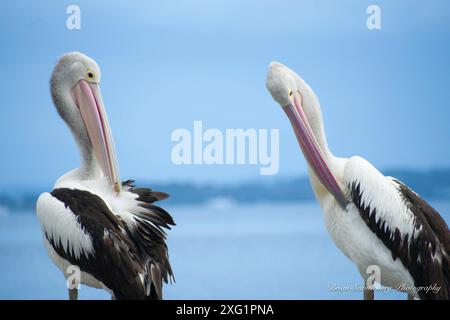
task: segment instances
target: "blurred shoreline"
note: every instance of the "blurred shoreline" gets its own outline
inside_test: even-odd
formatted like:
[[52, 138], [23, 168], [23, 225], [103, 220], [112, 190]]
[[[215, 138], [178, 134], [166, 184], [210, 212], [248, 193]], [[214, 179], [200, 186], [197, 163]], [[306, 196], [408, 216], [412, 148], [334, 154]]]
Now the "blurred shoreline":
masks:
[[[233, 204], [254, 203], [298, 203], [308, 201], [314, 201], [314, 196], [307, 176], [299, 176], [291, 178], [276, 177], [270, 182], [262, 182], [255, 179], [232, 184], [173, 182], [154, 182], [137, 179], [136, 186], [148, 186], [155, 190], [168, 193], [172, 196], [164, 201], [164, 205], [208, 205], [220, 207], [228, 207]], [[450, 169], [415, 170], [407, 169], [393, 169], [384, 171], [385, 176], [392, 176], [402, 181], [427, 200], [450, 200]], [[0, 188], [0, 216], [8, 212], [34, 209], [37, 198], [41, 192], [50, 191], [44, 188], [39, 190], [35, 187], [24, 186], [11, 188], [6, 187]]]

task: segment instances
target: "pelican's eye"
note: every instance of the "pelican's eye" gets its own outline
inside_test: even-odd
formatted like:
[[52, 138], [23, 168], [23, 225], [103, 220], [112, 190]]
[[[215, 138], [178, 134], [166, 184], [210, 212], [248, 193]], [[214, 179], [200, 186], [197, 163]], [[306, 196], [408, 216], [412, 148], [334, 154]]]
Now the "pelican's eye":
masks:
[[293, 94], [292, 90], [290, 90], [289, 92], [289, 96], [290, 98]]
[[94, 80], [95, 77], [94, 72], [90, 69], [88, 69], [87, 76], [88, 79], [90, 80]]

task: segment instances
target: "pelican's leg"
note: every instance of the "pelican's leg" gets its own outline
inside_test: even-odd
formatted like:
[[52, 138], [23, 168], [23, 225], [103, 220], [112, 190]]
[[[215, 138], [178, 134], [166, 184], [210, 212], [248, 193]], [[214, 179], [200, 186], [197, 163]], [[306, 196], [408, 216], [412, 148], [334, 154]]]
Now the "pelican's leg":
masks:
[[69, 293], [69, 300], [77, 300], [78, 298], [78, 289], [74, 288], [76, 289], [68, 289]]
[[367, 274], [363, 276], [364, 284], [364, 288], [363, 299], [366, 300], [374, 300], [374, 284], [375, 284], [374, 280], [368, 278], [370, 277]]
[[370, 288], [364, 288], [364, 300], [374, 300], [374, 290]]

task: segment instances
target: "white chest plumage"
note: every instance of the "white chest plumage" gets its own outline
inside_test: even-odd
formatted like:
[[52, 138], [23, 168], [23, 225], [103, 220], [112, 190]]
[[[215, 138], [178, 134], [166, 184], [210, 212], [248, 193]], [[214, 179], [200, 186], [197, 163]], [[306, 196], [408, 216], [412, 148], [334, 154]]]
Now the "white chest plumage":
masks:
[[355, 264], [362, 277], [366, 278], [372, 273], [368, 271], [368, 267], [374, 265], [380, 267], [380, 284], [386, 286], [394, 288], [414, 286], [414, 281], [407, 270], [399, 259], [393, 259], [391, 252], [373, 232], [369, 228], [363, 220], [354, 204], [351, 202], [345, 210], [340, 207], [332, 195], [327, 192], [314, 175], [310, 172], [311, 183], [315, 194], [322, 209], [326, 228], [336, 246]]
[[393, 259], [391, 252], [382, 242], [367, 226], [361, 218], [358, 211], [352, 203], [346, 212], [337, 206], [324, 211], [324, 218], [326, 227], [333, 240], [338, 247], [356, 266], [362, 277], [365, 278], [371, 274], [369, 267], [376, 266], [380, 268], [380, 284], [386, 286], [394, 288], [414, 286], [414, 281], [399, 259]]

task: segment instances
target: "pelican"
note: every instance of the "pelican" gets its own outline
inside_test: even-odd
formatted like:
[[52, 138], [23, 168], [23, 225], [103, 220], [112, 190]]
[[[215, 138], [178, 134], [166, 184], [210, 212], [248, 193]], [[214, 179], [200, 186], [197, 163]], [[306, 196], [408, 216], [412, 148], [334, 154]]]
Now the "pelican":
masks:
[[81, 166], [65, 174], [57, 180], [52, 191], [43, 193], [39, 196], [36, 207], [37, 216], [41, 226], [44, 244], [52, 261], [63, 273], [68, 282], [69, 298], [75, 301], [78, 297], [78, 283], [107, 290], [113, 299], [162, 299], [162, 282], [173, 281], [173, 272], [169, 261], [165, 230], [174, 225], [172, 217], [163, 209], [152, 203], [167, 198], [167, 194], [144, 188], [135, 188], [131, 180], [120, 182], [114, 144], [99, 88], [101, 77], [100, 68], [94, 60], [81, 53], [73, 52], [62, 56], [55, 66], [50, 83], [52, 100], [59, 114], [69, 127], [78, 145], [81, 155]]
[[266, 85], [274, 100], [279, 103], [289, 119], [299, 144], [308, 164], [308, 173], [313, 190], [323, 212], [326, 229], [337, 246], [356, 266], [364, 281], [364, 299], [370, 300], [374, 299], [373, 279], [380, 285], [408, 293], [408, 299], [450, 299], [450, 233], [447, 225], [436, 211], [405, 184], [394, 178], [385, 176], [366, 160], [358, 156], [342, 158], [333, 155], [327, 146], [319, 100], [309, 85], [293, 71], [280, 63], [272, 62], [269, 67]]

